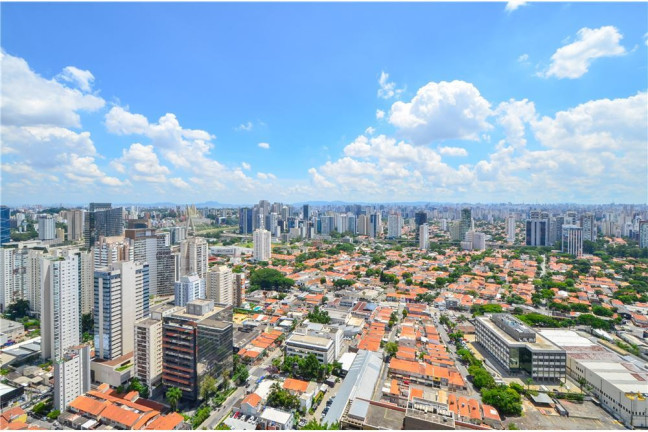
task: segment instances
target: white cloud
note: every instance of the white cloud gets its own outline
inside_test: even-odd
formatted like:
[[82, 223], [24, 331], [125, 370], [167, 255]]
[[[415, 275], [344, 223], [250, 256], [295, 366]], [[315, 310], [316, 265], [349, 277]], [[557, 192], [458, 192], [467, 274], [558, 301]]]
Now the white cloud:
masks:
[[517, 61], [521, 63], [525, 63], [527, 62], [529, 58], [528, 54], [525, 53], [525, 54], [520, 55], [517, 60]]
[[245, 162], [241, 162], [241, 167], [245, 170], [249, 170], [251, 169], [251, 165]]
[[145, 116], [138, 114], [133, 114], [121, 107], [115, 106], [105, 115], [105, 124], [109, 132], [119, 135], [140, 134], [146, 134], [149, 128], [149, 123]]
[[384, 118], [385, 116], [385, 111], [378, 109], [376, 111], [376, 118], [379, 119], [379, 120]]
[[439, 153], [442, 155], [448, 156], [459, 157], [468, 156], [468, 152], [465, 148], [444, 146], [439, 149]]
[[315, 168], [311, 168], [307, 171], [311, 176], [312, 181], [316, 187], [321, 188], [328, 188], [333, 187], [333, 184], [320, 174], [318, 172]]
[[273, 179], [271, 180], [276, 180], [277, 178], [274, 174], [270, 173], [268, 173], [258, 172], [257, 175], [258, 178], [264, 180]]
[[253, 123], [248, 121], [247, 123], [244, 123], [235, 128], [236, 131], [251, 131], [253, 128]]
[[2, 124], [10, 126], [42, 126], [77, 127], [81, 126], [79, 111], [93, 112], [103, 107], [105, 103], [103, 99], [97, 96], [83, 93], [76, 89], [69, 88], [53, 79], [46, 79], [32, 71], [24, 59], [7, 54], [4, 50], [0, 50], [1, 80], [1, 87], [0, 108], [2, 112]]
[[508, 101], [500, 103], [495, 111], [498, 124], [503, 127], [508, 142], [512, 145], [516, 147], [524, 146], [526, 144], [525, 133], [525, 124], [533, 120], [536, 116], [534, 104], [526, 99], [519, 101], [512, 99]]
[[604, 26], [597, 29], [583, 28], [578, 31], [576, 41], [560, 48], [552, 55], [550, 65], [545, 71], [538, 73], [542, 78], [555, 77], [560, 79], [565, 78], [575, 79], [580, 77], [587, 73], [592, 61], [598, 58], [607, 57], [618, 56], [626, 54], [626, 49], [618, 43], [623, 37], [615, 27], [611, 26]]
[[527, 1], [525, 0], [509, 0], [506, 5], [505, 7], [505, 11], [509, 13], [510, 13], [514, 11], [520, 7], [527, 5]]
[[80, 88], [83, 92], [90, 92], [94, 81], [94, 76], [90, 71], [86, 70], [82, 70], [77, 68], [73, 66], [67, 66], [58, 76], [58, 78], [73, 84]]
[[374, 128], [370, 126], [371, 127], [369, 127], [365, 130], [365, 134], [372, 135], [375, 133], [375, 128]]
[[[127, 172], [134, 181], [141, 181], [153, 183], [165, 183], [167, 180], [166, 176], [170, 174], [170, 170], [165, 166], [161, 165], [152, 145], [143, 145], [139, 143], [133, 143], [128, 149], [124, 149], [122, 157], [113, 161], [115, 168], [120, 172]], [[123, 166], [129, 167], [124, 171]]]
[[179, 177], [169, 178], [169, 182], [174, 186], [181, 189], [186, 189], [190, 188], [189, 184], [185, 182], [182, 178]]
[[427, 144], [436, 140], [451, 139], [461, 139], [478, 140], [480, 132], [487, 130], [492, 127], [485, 119], [491, 115], [490, 103], [482, 97], [477, 89], [473, 84], [462, 81], [438, 82], [431, 82], [419, 89], [416, 95], [410, 102], [396, 102], [392, 105], [389, 122], [398, 128], [400, 133], [409, 138], [416, 144]]
[[389, 76], [386, 72], [382, 71], [378, 82], [380, 87], [377, 93], [378, 97], [385, 99], [390, 99], [394, 97], [398, 98], [404, 89], [396, 89], [396, 83], [388, 81]]
[[259, 144], [258, 142], [258, 147], [264, 149], [268, 149], [270, 148], [270, 144], [265, 142], [260, 142]]

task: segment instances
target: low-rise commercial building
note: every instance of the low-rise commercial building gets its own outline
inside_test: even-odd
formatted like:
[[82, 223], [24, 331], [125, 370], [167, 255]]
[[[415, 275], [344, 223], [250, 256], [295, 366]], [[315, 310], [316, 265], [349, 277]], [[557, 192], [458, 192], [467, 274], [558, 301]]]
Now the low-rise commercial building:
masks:
[[648, 427], [648, 367], [647, 363], [631, 356], [621, 356], [593, 341], [573, 331], [558, 329], [547, 329], [539, 332], [547, 339], [564, 349], [567, 354], [567, 375], [578, 382], [583, 379], [585, 383], [584, 388], [596, 397], [604, 408], [627, 426], [642, 428]]
[[335, 345], [332, 340], [324, 337], [299, 334], [292, 334], [286, 341], [286, 356], [295, 356], [306, 357], [310, 354], [314, 354], [320, 363], [325, 364], [333, 363], [335, 360]]
[[509, 373], [513, 375], [528, 375], [535, 380], [546, 381], [558, 381], [565, 376], [566, 364], [566, 354], [564, 350], [556, 346], [511, 315], [507, 314], [495, 314], [489, 317], [477, 317], [475, 321], [476, 341], [495, 358], [498, 363]]

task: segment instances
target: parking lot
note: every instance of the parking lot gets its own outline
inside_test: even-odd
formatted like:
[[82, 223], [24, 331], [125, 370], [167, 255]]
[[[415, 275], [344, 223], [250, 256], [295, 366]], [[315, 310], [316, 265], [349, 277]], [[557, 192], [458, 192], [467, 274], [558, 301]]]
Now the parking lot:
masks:
[[581, 404], [573, 403], [565, 401], [561, 401], [562, 406], [571, 414], [568, 416], [561, 416], [552, 408], [541, 408], [535, 407], [529, 400], [523, 400], [523, 416], [519, 417], [510, 417], [505, 420], [505, 429], [510, 423], [514, 423], [518, 428], [525, 430], [616, 430], [626, 429], [620, 423], [615, 420], [601, 408], [588, 401]]

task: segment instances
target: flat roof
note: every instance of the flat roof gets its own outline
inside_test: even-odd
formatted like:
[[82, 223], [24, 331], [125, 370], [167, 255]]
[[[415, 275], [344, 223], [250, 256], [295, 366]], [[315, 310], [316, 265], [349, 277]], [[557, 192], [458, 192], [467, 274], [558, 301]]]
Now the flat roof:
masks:
[[267, 407], [261, 415], [261, 418], [267, 420], [282, 424], [283, 425], [287, 424], [290, 420], [292, 416], [292, 413], [270, 407]]
[[563, 349], [553, 344], [536, 331], [536, 342], [527, 342], [517, 341], [503, 330], [501, 329], [487, 317], [477, 317], [477, 319], [485, 325], [501, 339], [511, 346], [525, 346], [533, 350], [542, 351], [563, 351]]
[[536, 332], [556, 345], [562, 347], [588, 347], [597, 345], [597, 344], [573, 331], [574, 330], [554, 329], [544, 329]]
[[313, 345], [322, 347], [326, 348], [333, 344], [332, 340], [322, 337], [306, 335], [294, 334], [289, 337], [289, 338], [286, 342], [287, 344], [291, 342]]

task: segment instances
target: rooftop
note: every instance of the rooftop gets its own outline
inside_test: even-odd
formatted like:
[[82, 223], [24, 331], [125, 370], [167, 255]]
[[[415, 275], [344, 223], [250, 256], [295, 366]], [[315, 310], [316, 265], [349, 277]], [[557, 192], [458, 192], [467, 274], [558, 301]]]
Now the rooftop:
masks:
[[532, 350], [547, 351], [562, 351], [562, 349], [553, 344], [540, 334], [536, 333], [536, 338], [535, 342], [522, 342], [515, 339], [508, 334], [487, 317], [481, 316], [476, 318], [485, 325], [501, 339], [511, 346], [520, 346], [524, 345]]

